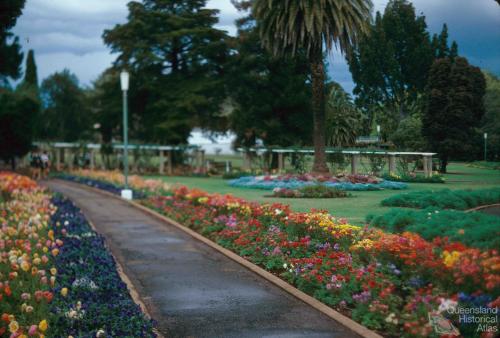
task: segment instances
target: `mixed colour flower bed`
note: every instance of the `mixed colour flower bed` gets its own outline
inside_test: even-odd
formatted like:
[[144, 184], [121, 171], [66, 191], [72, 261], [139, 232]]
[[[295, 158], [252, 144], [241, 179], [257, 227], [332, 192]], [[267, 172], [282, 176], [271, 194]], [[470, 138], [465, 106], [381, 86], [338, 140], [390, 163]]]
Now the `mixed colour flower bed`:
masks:
[[59, 196], [53, 196], [25, 176], [2, 172], [0, 176], [0, 190], [3, 196], [0, 205], [0, 336], [19, 337], [104, 337], [108, 336], [153, 337], [151, 321], [144, 316], [140, 309], [131, 299], [126, 286], [119, 277], [113, 258], [105, 248], [103, 239], [93, 231], [79, 210], [69, 201]]
[[277, 188], [286, 189], [299, 189], [306, 186], [321, 185], [347, 191], [361, 191], [382, 190], [386, 189], [399, 190], [406, 189], [407, 185], [405, 183], [389, 181], [372, 176], [364, 175], [351, 175], [325, 176], [306, 174], [301, 175], [280, 175], [258, 176], [247, 176], [229, 181], [229, 185], [236, 187], [272, 190]]
[[460, 320], [457, 309], [488, 309], [474, 316], [489, 321], [500, 305], [500, 256], [498, 250], [473, 248], [441, 237], [426, 240], [419, 235], [411, 232], [392, 234], [373, 228], [353, 226], [344, 219], [337, 219], [324, 211], [314, 210], [308, 213], [293, 212], [288, 206], [280, 204], [261, 204], [244, 200], [230, 195], [210, 194], [177, 186], [161, 195], [150, 194], [141, 203], [201, 233], [243, 257], [257, 264], [364, 325], [389, 337], [439, 337], [429, 319], [434, 323], [456, 325], [463, 337], [494, 337], [494, 332], [478, 331], [478, 323]]

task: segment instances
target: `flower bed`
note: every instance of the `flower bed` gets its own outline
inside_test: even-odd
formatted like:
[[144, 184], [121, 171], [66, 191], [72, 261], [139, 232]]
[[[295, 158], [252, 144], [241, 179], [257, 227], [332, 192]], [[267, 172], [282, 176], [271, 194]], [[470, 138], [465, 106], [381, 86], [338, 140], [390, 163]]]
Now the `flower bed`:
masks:
[[137, 305], [131, 300], [126, 287], [119, 278], [112, 258], [103, 246], [103, 240], [91, 230], [82, 215], [69, 201], [56, 197], [52, 198], [46, 191], [37, 186], [35, 182], [26, 177], [8, 173], [0, 173], [0, 187], [4, 200], [0, 205], [0, 219], [2, 226], [0, 230], [0, 336], [20, 337], [33, 336], [67, 337], [72, 335], [80, 337], [117, 336], [153, 337], [151, 321], [145, 318]]
[[458, 323], [458, 316], [452, 316], [445, 310], [452, 307], [498, 307], [500, 303], [500, 257], [498, 251], [472, 248], [437, 237], [432, 241], [427, 241], [415, 233], [390, 234], [374, 229], [363, 228], [351, 225], [345, 220], [335, 218], [325, 212], [298, 213], [281, 204], [258, 204], [228, 195], [211, 194], [182, 187], [171, 190], [167, 195], [147, 197], [143, 204], [201, 233], [243, 257], [257, 264], [364, 325], [388, 336], [399, 337], [419, 337], [436, 336], [429, 322], [429, 315], [448, 317], [460, 330], [463, 336], [472, 337], [476, 335], [477, 324]]
[[242, 177], [229, 181], [230, 185], [236, 187], [272, 190], [277, 188], [286, 189], [299, 189], [306, 186], [321, 185], [347, 191], [365, 191], [391, 189], [396, 190], [407, 189], [406, 183], [394, 182], [385, 180], [371, 176], [361, 175], [327, 176], [318, 176], [306, 174], [305, 175], [261, 176], [250, 176]]
[[305, 186], [298, 189], [274, 188], [272, 197], [285, 198], [343, 198], [351, 196], [344, 191], [334, 188], [324, 186], [320, 185], [315, 185], [311, 186]]
[[449, 190], [445, 189], [437, 191], [421, 191], [395, 195], [382, 200], [381, 205], [386, 206], [406, 207], [423, 209], [431, 207], [442, 209], [448, 209], [465, 210], [479, 206], [491, 204], [500, 203], [500, 188], [491, 188], [493, 189], [473, 190]]
[[[116, 194], [121, 194], [121, 190], [124, 189], [124, 184], [125, 182], [124, 175], [116, 171], [100, 171], [82, 169], [78, 170], [74, 170], [69, 173], [63, 173], [55, 174], [54, 177], [83, 184]], [[134, 198], [144, 198], [146, 194], [160, 194], [169, 189], [169, 185], [166, 183], [159, 180], [144, 179], [137, 175], [133, 175], [129, 177], [128, 183], [130, 188], [132, 188]]]

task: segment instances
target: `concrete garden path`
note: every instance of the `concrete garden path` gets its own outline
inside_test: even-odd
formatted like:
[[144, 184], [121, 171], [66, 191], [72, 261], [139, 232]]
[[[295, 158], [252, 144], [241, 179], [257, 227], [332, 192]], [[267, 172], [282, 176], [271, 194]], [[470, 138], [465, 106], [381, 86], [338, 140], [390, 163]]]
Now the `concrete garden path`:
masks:
[[120, 200], [82, 188], [75, 184], [58, 181], [49, 181], [45, 183], [51, 190], [62, 193], [76, 203], [104, 237], [114, 255], [122, 266], [157, 323], [158, 330], [167, 337], [355, 337], [359, 337], [340, 324], [314, 309], [218, 252], [174, 227], [160, 221]]

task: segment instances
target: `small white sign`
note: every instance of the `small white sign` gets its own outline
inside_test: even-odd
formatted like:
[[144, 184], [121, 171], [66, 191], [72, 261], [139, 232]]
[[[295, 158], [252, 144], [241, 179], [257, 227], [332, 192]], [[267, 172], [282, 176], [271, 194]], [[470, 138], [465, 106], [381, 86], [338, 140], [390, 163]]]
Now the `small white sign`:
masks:
[[124, 189], [122, 190], [121, 191], [121, 197], [124, 199], [128, 200], [132, 200], [133, 196], [132, 190], [128, 189]]

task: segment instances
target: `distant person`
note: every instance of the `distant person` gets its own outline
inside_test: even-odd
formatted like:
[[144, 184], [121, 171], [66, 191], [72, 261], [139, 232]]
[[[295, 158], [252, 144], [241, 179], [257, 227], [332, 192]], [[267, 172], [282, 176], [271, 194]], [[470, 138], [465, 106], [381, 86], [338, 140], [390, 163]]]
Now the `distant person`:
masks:
[[48, 177], [50, 169], [50, 158], [46, 150], [40, 156], [42, 166], [41, 167], [41, 173], [43, 178], [45, 179]]
[[41, 156], [37, 148], [31, 153], [31, 159], [30, 164], [32, 176], [32, 179], [37, 180], [41, 179], [42, 163]]

